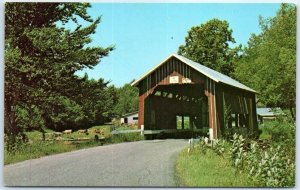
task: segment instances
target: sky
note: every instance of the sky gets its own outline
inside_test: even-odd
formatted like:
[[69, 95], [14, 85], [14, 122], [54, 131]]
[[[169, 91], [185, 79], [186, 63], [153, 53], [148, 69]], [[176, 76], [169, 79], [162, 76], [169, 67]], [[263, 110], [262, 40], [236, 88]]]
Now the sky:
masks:
[[199, 25], [204, 23], [211, 19], [215, 18], [228, 21], [230, 27], [233, 31], [232, 35], [235, 39], [236, 43], [231, 46], [235, 46], [239, 44], [246, 45], [252, 33], [258, 34], [260, 31], [258, 20], [259, 16], [265, 17], [274, 17], [281, 4], [274, 3], [240, 4], [226, 3], [228, 4], [180, 3], [158, 3], [154, 4], [146, 3], [91, 3], [92, 7], [88, 9], [88, 13], [94, 18], [101, 16], [101, 21], [92, 37], [93, 42], [89, 45], [105, 47], [114, 45], [115, 49], [106, 57], [102, 58], [99, 64], [92, 69], [85, 69], [76, 73], [77, 75], [82, 76], [86, 72], [90, 78], [98, 79], [103, 78], [111, 84], [121, 88], [125, 83], [129, 83], [134, 79], [138, 79], [145, 73], [165, 59], [171, 54], [177, 52], [179, 46], [184, 44], [188, 30], [193, 26]]

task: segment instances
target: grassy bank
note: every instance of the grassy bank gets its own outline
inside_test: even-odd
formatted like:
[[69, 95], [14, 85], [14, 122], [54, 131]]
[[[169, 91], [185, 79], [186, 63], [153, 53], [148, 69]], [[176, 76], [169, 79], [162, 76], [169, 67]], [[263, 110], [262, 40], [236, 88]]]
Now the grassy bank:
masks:
[[234, 134], [230, 140], [213, 140], [213, 147], [211, 143], [205, 144], [203, 137], [196, 145], [194, 150], [189, 154], [185, 149], [179, 155], [177, 161], [176, 170], [180, 186], [199, 187], [295, 187], [295, 137], [296, 127], [294, 122], [287, 117], [278, 118], [274, 121], [266, 122], [260, 126], [261, 133], [259, 139], [254, 139], [246, 138], [242, 135]]
[[4, 164], [10, 164], [26, 160], [38, 158], [45, 156], [50, 155], [77, 150], [84, 148], [97, 146], [101, 145], [100, 142], [94, 142], [96, 141], [88, 142], [76, 143], [57, 141], [35, 141], [34, 143], [30, 144], [25, 144], [19, 147], [13, 152], [7, 152], [5, 149], [4, 156]]
[[[45, 156], [50, 155], [77, 150], [85, 148], [117, 143], [128, 142], [136, 141], [145, 139], [138, 133], [127, 133], [115, 135], [110, 134], [110, 125], [103, 125], [101, 126], [95, 126], [89, 129], [89, 131], [93, 131], [96, 129], [101, 130], [105, 133], [101, 134], [95, 134], [92, 132], [89, 132], [88, 134], [76, 132], [76, 131], [70, 134], [64, 134], [56, 138], [52, 136], [46, 135], [46, 141], [42, 141], [42, 135], [39, 131], [27, 132], [26, 134], [29, 142], [24, 143], [20, 143], [16, 146], [14, 151], [8, 152], [5, 148], [4, 155], [4, 164], [10, 164], [26, 160], [38, 158]], [[131, 129], [135, 128], [133, 126], [125, 127], [127, 126], [122, 126], [122, 130]], [[100, 141], [95, 141], [95, 135], [97, 135], [99, 138], [103, 137], [104, 139]], [[54, 131], [47, 131], [48, 133], [52, 133]], [[76, 139], [86, 139], [82, 141]], [[65, 140], [56, 140], [58, 139], [67, 139]], [[73, 140], [71, 141], [65, 141], [67, 140]]]
[[252, 187], [255, 185], [249, 181], [246, 175], [240, 172], [236, 172], [235, 168], [231, 166], [231, 164], [228, 160], [217, 155], [211, 150], [207, 150], [206, 154], [203, 154], [200, 150], [196, 148], [190, 153], [187, 152], [187, 149], [184, 149], [179, 155], [177, 159], [176, 166], [176, 173], [178, 180], [179, 186], [194, 187]]

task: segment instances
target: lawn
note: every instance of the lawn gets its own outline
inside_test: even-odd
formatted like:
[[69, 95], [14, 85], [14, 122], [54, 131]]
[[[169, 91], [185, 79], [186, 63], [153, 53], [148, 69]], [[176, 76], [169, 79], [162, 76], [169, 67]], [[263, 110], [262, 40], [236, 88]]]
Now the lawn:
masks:
[[4, 164], [10, 164], [26, 160], [38, 158], [44, 156], [61, 153], [65, 152], [69, 152], [74, 150], [78, 150], [84, 148], [96, 146], [102, 145], [100, 144], [102, 143], [93, 141], [89, 142], [75, 143], [60, 141], [36, 141], [29, 144], [25, 144], [20, 146], [13, 152], [4, 151]]
[[116, 127], [115, 130], [119, 131], [126, 130], [134, 130], [138, 129], [137, 125], [120, 125]]
[[207, 150], [206, 154], [202, 153], [199, 148], [195, 148], [191, 153], [188, 153], [187, 149], [184, 149], [178, 156], [176, 164], [176, 173], [178, 180], [178, 186], [185, 187], [252, 187], [255, 185], [249, 181], [245, 174], [236, 171], [231, 165], [228, 159], [222, 157], [217, 155], [211, 150]]
[[[69, 134], [62, 134], [58, 136], [54, 136], [54, 131], [48, 130], [46, 132], [46, 139], [44, 142], [42, 139], [42, 133], [38, 131], [25, 132], [29, 142], [18, 144], [13, 152], [8, 152], [5, 148], [4, 155], [4, 164], [10, 164], [26, 160], [38, 158], [44, 156], [66, 152], [77, 150], [84, 148], [116, 143], [128, 142], [141, 140], [145, 139], [138, 133], [130, 133], [115, 135], [110, 135], [111, 125], [101, 125], [99, 126], [94, 126], [88, 129], [88, 133], [82, 133], [75, 131]], [[136, 129], [136, 126], [116, 126], [116, 130], [127, 130]], [[94, 136], [98, 136], [98, 139], [104, 138], [101, 140], [96, 140]], [[99, 133], [100, 130], [103, 133]]]

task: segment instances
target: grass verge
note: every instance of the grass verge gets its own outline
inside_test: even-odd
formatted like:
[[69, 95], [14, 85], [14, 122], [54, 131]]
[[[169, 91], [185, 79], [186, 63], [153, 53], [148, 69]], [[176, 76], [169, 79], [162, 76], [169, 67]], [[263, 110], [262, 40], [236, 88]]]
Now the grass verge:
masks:
[[176, 176], [178, 180], [178, 186], [187, 187], [251, 187], [255, 186], [247, 177], [245, 174], [237, 172], [231, 165], [231, 163], [226, 159], [226, 155], [224, 158], [216, 155], [212, 150], [207, 150], [206, 154], [203, 154], [199, 149], [195, 149], [190, 153], [187, 152], [187, 149], [185, 149], [177, 156], [176, 167]]
[[19, 147], [13, 152], [4, 151], [4, 164], [10, 164], [22, 161], [31, 159], [40, 158], [40, 157], [50, 155], [77, 150], [84, 148], [97, 146], [101, 145], [100, 142], [94, 142], [96, 141], [89, 142], [73, 143], [69, 142], [55, 141], [35, 141], [34, 143], [30, 144], [23, 145]]
[[75, 132], [70, 134], [63, 134], [62, 137], [66, 139], [91, 138], [87, 141], [78, 141], [70, 142], [72, 141], [55, 140], [55, 138], [50, 138], [52, 139], [46, 141], [42, 141], [42, 133], [35, 131], [26, 133], [29, 140], [27, 143], [21, 143], [16, 147], [14, 151], [8, 152], [5, 148], [4, 155], [4, 163], [5, 165], [23, 161], [31, 159], [39, 158], [45, 156], [50, 155], [77, 150], [90, 147], [100, 146], [106, 144], [112, 144], [125, 142], [129, 142], [142, 140], [145, 138], [139, 134], [141, 133], [127, 133], [115, 135], [111, 135], [110, 132], [109, 126], [106, 125], [102, 126], [96, 126], [89, 129], [100, 129], [104, 131], [104, 135], [98, 135], [101, 137], [105, 137], [104, 141], [98, 142], [100, 141], [95, 141], [94, 136], [99, 134], [88, 133], [88, 135]]

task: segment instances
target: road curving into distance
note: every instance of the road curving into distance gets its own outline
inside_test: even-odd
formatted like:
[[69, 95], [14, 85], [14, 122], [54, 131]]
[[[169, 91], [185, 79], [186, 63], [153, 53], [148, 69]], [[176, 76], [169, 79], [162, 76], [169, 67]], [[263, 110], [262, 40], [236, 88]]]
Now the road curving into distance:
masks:
[[161, 187], [172, 187], [176, 186], [174, 178], [176, 156], [182, 149], [188, 145], [187, 140], [181, 140], [170, 139], [166, 140], [159, 140], [143, 141], [124, 143], [102, 146], [54, 155], [26, 161], [15, 164], [8, 165], [4, 167], [4, 184], [7, 186], [121, 186], [130, 187], [135, 186], [140, 187], [144, 186]]

